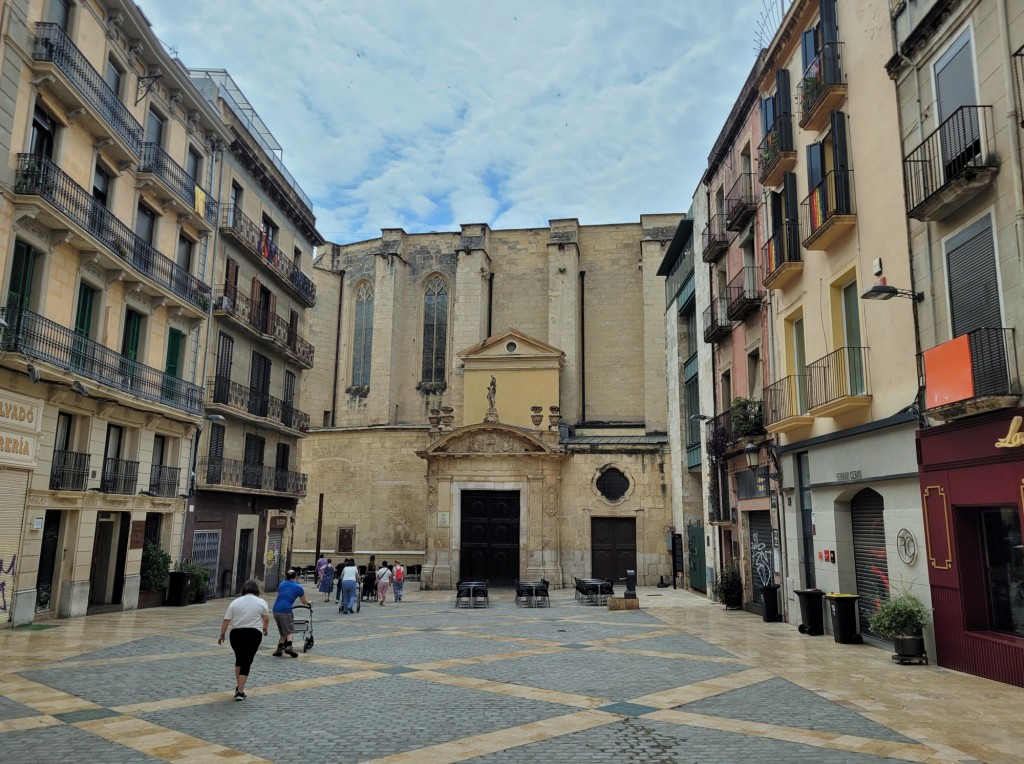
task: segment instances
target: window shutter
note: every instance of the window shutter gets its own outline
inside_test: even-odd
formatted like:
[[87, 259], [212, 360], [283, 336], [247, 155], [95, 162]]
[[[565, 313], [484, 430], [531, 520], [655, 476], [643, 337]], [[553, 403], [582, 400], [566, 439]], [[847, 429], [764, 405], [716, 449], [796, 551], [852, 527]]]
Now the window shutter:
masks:
[[31, 295], [35, 260], [35, 252], [33, 248], [21, 240], [17, 240], [14, 251], [11, 275], [6, 304], [7, 309], [16, 313], [29, 308], [29, 303]]
[[219, 459], [223, 458], [225, 428], [223, 425], [214, 423], [211, 426], [210, 430], [208, 455], [210, 459]]
[[138, 360], [138, 349], [142, 317], [134, 311], [128, 310], [125, 315], [125, 325], [123, 333], [122, 354], [133, 360]]
[[820, 19], [819, 23], [820, 31], [820, 64], [822, 68], [821, 74], [825, 83], [836, 83], [840, 82], [837, 12], [835, 0], [820, 0], [819, 7]]
[[819, 142], [810, 144], [806, 147], [807, 159], [808, 190], [812, 190], [816, 188], [822, 180], [824, 173], [824, 155], [823, 144]]
[[787, 69], [778, 69], [776, 75], [776, 112], [781, 122], [779, 126], [779, 150], [785, 152], [794, 151], [792, 131], [792, 101], [790, 88], [789, 73]]
[[218, 346], [216, 362], [216, 377], [226, 379], [230, 379], [233, 359], [233, 338], [225, 333], [219, 333]]
[[234, 308], [234, 303], [236, 299], [238, 272], [238, 263], [231, 258], [227, 258], [226, 262], [225, 281], [225, 293], [232, 302], [232, 308]]
[[179, 330], [171, 329], [168, 335], [168, 341], [166, 365], [165, 372], [173, 377], [180, 377], [180, 356], [181, 344], [183, 336]]
[[850, 191], [850, 183], [848, 151], [845, 113], [841, 111], [832, 111], [830, 116], [835, 190], [835, 211], [840, 214], [848, 214], [852, 209]]
[[791, 262], [800, 262], [800, 249], [796, 176], [794, 172], [786, 172], [783, 177], [783, 196], [785, 220], [783, 235], [783, 250], [786, 254], [785, 260]]
[[257, 277], [253, 277], [251, 284], [250, 299], [250, 309], [251, 313], [249, 320], [250, 325], [262, 330], [262, 323], [260, 320], [261, 311], [260, 300], [260, 282]]
[[270, 332], [274, 331], [273, 323], [276, 316], [276, 294], [272, 290], [269, 294], [269, 305], [267, 313], [271, 325], [265, 328], [265, 331]]
[[949, 283], [953, 336], [957, 337], [975, 329], [1001, 327], [1001, 316], [991, 218], [986, 216], [947, 240], [946, 257]]
[[969, 30], [965, 30], [951, 48], [935, 65], [935, 77], [940, 123], [944, 121], [962, 106], [975, 105], [977, 101], [975, 89], [972, 49]]
[[83, 283], [80, 286], [79, 298], [75, 324], [75, 333], [88, 338], [91, 331], [92, 319], [92, 310], [94, 301], [95, 291]]

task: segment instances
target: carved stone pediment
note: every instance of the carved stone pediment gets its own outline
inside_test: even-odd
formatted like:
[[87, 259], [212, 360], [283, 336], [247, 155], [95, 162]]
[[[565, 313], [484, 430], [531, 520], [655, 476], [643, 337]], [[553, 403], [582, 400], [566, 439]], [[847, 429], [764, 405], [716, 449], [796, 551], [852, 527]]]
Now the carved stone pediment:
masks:
[[499, 424], [474, 425], [457, 430], [435, 441], [428, 450], [419, 454], [425, 458], [432, 456], [453, 455], [467, 456], [482, 455], [545, 454], [551, 454], [552, 450], [542, 441], [529, 432], [516, 427]]

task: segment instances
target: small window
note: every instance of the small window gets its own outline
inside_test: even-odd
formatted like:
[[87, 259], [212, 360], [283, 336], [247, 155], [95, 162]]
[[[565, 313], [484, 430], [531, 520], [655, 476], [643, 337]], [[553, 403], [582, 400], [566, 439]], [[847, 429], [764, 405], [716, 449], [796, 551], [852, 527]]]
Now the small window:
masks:
[[614, 502], [619, 500], [625, 495], [629, 488], [629, 480], [621, 470], [611, 467], [604, 470], [597, 480], [597, 488], [600, 494], [609, 501]]
[[201, 155], [192, 148], [188, 148], [186, 159], [186, 172], [192, 180], [198, 183], [200, 178], [201, 170]]
[[145, 142], [154, 144], [162, 148], [165, 119], [154, 110], [150, 109], [147, 114], [145, 129]]
[[108, 205], [109, 192], [110, 182], [110, 176], [101, 165], [97, 162], [94, 172], [94, 177], [92, 195], [105, 209]]
[[337, 533], [337, 545], [335, 551], [339, 553], [354, 554], [354, 539], [355, 527], [339, 527]]
[[56, 121], [45, 111], [37, 106], [34, 112], [30, 142], [30, 153], [48, 158], [52, 158], [57, 126]]
[[135, 232], [145, 243], [152, 245], [154, 238], [156, 214], [140, 201], [137, 208], [137, 214]]
[[121, 98], [122, 78], [122, 73], [119, 67], [115, 64], [113, 60], [108, 58], [105, 69], [104, 80], [114, 94], [119, 99]]
[[513, 341], [509, 341], [505, 346], [506, 352], [513, 353], [517, 351], [517, 343]]

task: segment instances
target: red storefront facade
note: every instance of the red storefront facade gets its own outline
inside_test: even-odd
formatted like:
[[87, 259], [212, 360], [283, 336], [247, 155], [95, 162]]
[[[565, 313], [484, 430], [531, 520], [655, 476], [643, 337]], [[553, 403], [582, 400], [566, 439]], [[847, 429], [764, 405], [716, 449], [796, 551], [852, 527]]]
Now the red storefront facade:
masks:
[[1003, 410], [919, 431], [917, 444], [930, 583], [933, 601], [937, 662], [944, 667], [1024, 687], [1024, 548], [1020, 531], [1024, 525], [1024, 409]]

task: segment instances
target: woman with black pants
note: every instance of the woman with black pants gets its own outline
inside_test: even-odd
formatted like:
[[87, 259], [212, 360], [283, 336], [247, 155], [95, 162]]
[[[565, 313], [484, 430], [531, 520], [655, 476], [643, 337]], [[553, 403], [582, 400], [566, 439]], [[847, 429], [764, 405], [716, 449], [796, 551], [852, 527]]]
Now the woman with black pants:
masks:
[[268, 634], [269, 620], [269, 610], [267, 604], [260, 597], [259, 585], [251, 579], [242, 584], [242, 594], [229, 605], [224, 617], [218, 644], [222, 644], [230, 627], [230, 643], [235, 655], [235, 667], [236, 685], [234, 700], [239, 701], [246, 699], [244, 689], [252, 663], [263, 637]]

